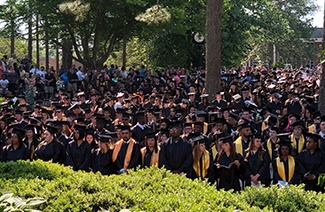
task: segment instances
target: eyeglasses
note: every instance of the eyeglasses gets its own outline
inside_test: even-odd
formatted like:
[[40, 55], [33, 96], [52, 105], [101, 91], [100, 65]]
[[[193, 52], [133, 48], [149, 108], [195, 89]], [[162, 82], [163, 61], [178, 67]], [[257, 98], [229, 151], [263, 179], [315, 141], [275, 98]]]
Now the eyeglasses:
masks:
[[171, 128], [170, 131], [177, 131], [179, 129], [177, 128], [173, 127], [175, 128]]

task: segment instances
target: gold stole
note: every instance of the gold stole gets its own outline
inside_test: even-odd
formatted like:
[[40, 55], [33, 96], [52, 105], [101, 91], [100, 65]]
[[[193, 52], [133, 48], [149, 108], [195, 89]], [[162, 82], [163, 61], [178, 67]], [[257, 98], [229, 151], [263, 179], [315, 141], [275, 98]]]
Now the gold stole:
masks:
[[266, 121], [262, 121], [261, 132], [262, 132], [268, 127], [265, 122]]
[[308, 127], [308, 132], [311, 133], [316, 133], [314, 129], [314, 124], [312, 124], [312, 125]]
[[238, 153], [242, 155], [243, 157], [244, 155], [242, 143], [242, 138], [240, 135], [240, 138], [239, 136], [235, 142], [236, 150], [237, 154]]
[[213, 161], [215, 161], [216, 157], [218, 154], [217, 145], [214, 145], [212, 148], [212, 155]]
[[[159, 159], [160, 148], [158, 145], [158, 149], [157, 154], [154, 150], [151, 156], [150, 165], [150, 166], [154, 166], [153, 165], [158, 167]], [[144, 158], [147, 151], [147, 149], [148, 148], [144, 147], [139, 151], [141, 151], [142, 157], [142, 165], [144, 168]]]
[[267, 143], [267, 147], [268, 153], [270, 157], [271, 161], [272, 160], [273, 152], [272, 147], [272, 143], [271, 139], [268, 139]]
[[203, 125], [203, 134], [206, 135], [207, 135], [208, 129], [208, 123], [204, 122]]
[[[193, 164], [193, 168], [196, 173], [196, 175], [200, 178], [205, 178], [208, 172], [208, 171], [210, 164], [210, 156], [208, 151], [206, 150], [205, 150], [202, 156], [202, 168], [200, 165], [200, 160], [195, 164], [194, 162]], [[201, 168], [202, 170], [202, 177], [201, 174]]]
[[[281, 162], [281, 161], [280, 157], [277, 157], [276, 162], [276, 164], [279, 176], [280, 176], [283, 181], [286, 181], [286, 177], [285, 172], [284, 162]], [[288, 177], [288, 181], [290, 182], [294, 174], [295, 166], [295, 161], [293, 157], [289, 155], [288, 158], [288, 163], [289, 173], [288, 171], [289, 176]]]
[[[131, 159], [133, 147], [135, 143], [136, 143], [134, 139], [130, 139], [130, 143], [128, 145], [126, 155], [124, 160], [124, 164], [123, 168], [127, 169]], [[119, 153], [123, 143], [124, 143], [124, 140], [122, 139], [116, 143], [114, 148], [112, 157], [112, 161], [115, 162]]]
[[[303, 145], [304, 147], [305, 140], [303, 135], [301, 135], [299, 139], [299, 146], [298, 153], [300, 153], [303, 149]], [[292, 132], [291, 137], [291, 142], [293, 143], [292, 147], [295, 149], [297, 149], [296, 142], [296, 140], [294, 135]]]

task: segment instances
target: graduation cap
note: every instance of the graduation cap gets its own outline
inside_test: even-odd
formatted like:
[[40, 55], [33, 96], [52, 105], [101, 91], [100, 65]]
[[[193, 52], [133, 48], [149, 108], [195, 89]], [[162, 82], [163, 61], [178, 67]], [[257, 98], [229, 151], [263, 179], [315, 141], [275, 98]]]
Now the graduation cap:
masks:
[[291, 143], [290, 138], [291, 133], [280, 133], [282, 134], [277, 134], [277, 138], [278, 137], [280, 141], [278, 142], [280, 145], [280, 142], [288, 142], [290, 145], [291, 147]]
[[131, 129], [131, 127], [127, 125], [121, 125], [120, 128], [122, 131], [126, 130], [130, 131]]
[[15, 114], [23, 115], [24, 111], [22, 110], [17, 110], [16, 109]]
[[204, 145], [207, 141], [207, 137], [203, 135], [202, 135], [195, 137], [190, 140], [195, 143], [193, 144], [196, 145], [198, 143], [204, 143]]
[[87, 126], [85, 124], [81, 123], [75, 123], [73, 127], [74, 127], [75, 130], [81, 131], [85, 131], [85, 130]]
[[125, 110], [124, 108], [117, 108], [116, 111], [116, 113], [121, 114], [126, 111]]
[[306, 132], [308, 133], [305, 133], [306, 138], [310, 138], [314, 141], [318, 143], [321, 138], [322, 137], [318, 134], [312, 133]]
[[320, 111], [316, 111], [313, 113], [313, 117], [314, 119], [322, 117], [321, 116], [321, 115]]
[[195, 115], [198, 117], [206, 117], [207, 113], [205, 111], [199, 110], [195, 112]]
[[169, 131], [166, 129], [162, 129], [164, 130], [160, 130], [160, 135], [166, 135], [166, 137], [169, 137]]
[[85, 96], [85, 93], [84, 92], [81, 92], [77, 93], [77, 95], [78, 97]]
[[209, 97], [209, 94], [204, 94], [200, 95], [200, 98], [205, 98]]
[[292, 124], [291, 125], [292, 129], [294, 129], [296, 127], [300, 127], [302, 129], [306, 128], [304, 127], [304, 123], [301, 121], [297, 121]]
[[241, 123], [239, 123], [237, 127], [239, 128], [237, 129], [241, 129], [239, 130], [247, 128], [251, 128], [251, 126], [248, 122], [244, 121]]
[[57, 133], [58, 131], [57, 127], [54, 126], [50, 124], [46, 124], [48, 125], [45, 125], [45, 129], [53, 135]]
[[220, 138], [220, 140], [223, 144], [228, 143], [233, 143], [234, 141], [232, 136], [230, 134], [229, 136], [223, 137]]
[[108, 132], [102, 132], [98, 134], [98, 138], [100, 142], [109, 142], [112, 137]]
[[85, 135], [94, 135], [96, 130], [92, 128], [87, 128], [85, 131]]
[[240, 99], [241, 99], [241, 95], [239, 94], [237, 94], [233, 96], [233, 99], [236, 101]]
[[116, 97], [119, 98], [123, 97], [124, 95], [124, 93], [120, 92], [118, 92]]
[[25, 135], [25, 133], [26, 131], [22, 129], [15, 127], [14, 127], [12, 131], [12, 134], [16, 134], [19, 138], [20, 139], [22, 139]]
[[130, 119], [131, 114], [127, 113], [128, 112], [123, 112], [122, 115], [122, 119]]
[[181, 124], [180, 120], [176, 119], [177, 120], [173, 119], [171, 121], [170, 119], [169, 129], [176, 128], [174, 127], [178, 128], [181, 128]]
[[75, 103], [67, 110], [71, 110], [69, 111], [76, 109], [80, 108], [80, 107], [79, 103]]
[[151, 131], [149, 132], [144, 136], [147, 138], [155, 138], [156, 139], [157, 138], [156, 133], [157, 135], [157, 132]]
[[239, 114], [235, 113], [237, 112], [231, 111], [229, 113], [229, 117], [231, 117], [235, 119], [236, 120], [238, 120], [240, 118]]

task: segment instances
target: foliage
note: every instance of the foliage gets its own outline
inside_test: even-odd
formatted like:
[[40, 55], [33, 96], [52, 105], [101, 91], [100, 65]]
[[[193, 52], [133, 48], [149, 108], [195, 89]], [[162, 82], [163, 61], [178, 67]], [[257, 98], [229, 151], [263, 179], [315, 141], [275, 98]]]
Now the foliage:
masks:
[[12, 193], [8, 193], [3, 195], [0, 197], [0, 211], [10, 212], [13, 211], [25, 211], [36, 212], [39, 210], [34, 210], [31, 208], [34, 208], [39, 205], [40, 205], [47, 201], [46, 200], [41, 198], [33, 198], [26, 200], [23, 199], [19, 197], [14, 197]]
[[122, 209], [128, 209], [132, 211], [252, 211], [320, 211], [325, 210], [325, 204], [322, 200], [325, 196], [324, 194], [317, 194], [313, 192], [306, 192], [300, 187], [291, 186], [289, 189], [279, 189], [275, 187], [267, 188], [248, 188], [244, 191], [240, 193], [235, 193], [223, 191], [216, 191], [214, 186], [210, 186], [208, 183], [197, 180], [189, 180], [184, 177], [172, 174], [168, 171], [153, 168], [149, 169], [142, 169], [135, 172], [131, 171], [128, 175], [122, 175], [104, 176], [98, 173], [75, 172], [68, 168], [55, 164], [39, 161], [27, 162], [29, 161], [17, 161], [19, 162], [0, 163], [0, 194], [9, 191], [20, 197], [25, 198], [41, 197], [48, 200], [36, 209], [47, 211], [97, 211], [101, 210], [118, 211]]
[[270, 66], [274, 69], [275, 68], [284, 68], [285, 66], [285, 64], [281, 62], [275, 62], [277, 63], [274, 63]]
[[140, 14], [136, 17], [134, 18], [138, 21], [140, 21], [148, 23], [149, 25], [154, 24], [158, 24], [162, 22], [166, 22], [170, 20], [170, 16], [171, 16], [165, 8], [161, 8], [159, 5], [155, 5], [147, 9], [145, 13]]

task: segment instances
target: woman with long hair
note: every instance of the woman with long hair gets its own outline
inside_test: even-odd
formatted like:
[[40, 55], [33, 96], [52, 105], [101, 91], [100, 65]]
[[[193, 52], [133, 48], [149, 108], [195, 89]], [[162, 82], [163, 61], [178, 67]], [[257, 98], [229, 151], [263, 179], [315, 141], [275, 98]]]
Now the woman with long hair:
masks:
[[9, 145], [3, 147], [1, 155], [1, 161], [4, 162], [9, 161], [26, 160], [29, 158], [28, 151], [27, 147], [24, 144], [22, 140], [25, 133], [25, 131], [21, 129], [15, 128], [14, 128], [11, 133], [11, 141]]
[[222, 143], [222, 148], [221, 152], [217, 155], [215, 162], [216, 168], [216, 179], [218, 179], [218, 189], [223, 189], [228, 190], [232, 189], [235, 191], [240, 191], [241, 189], [240, 182], [240, 178], [244, 173], [244, 169], [243, 158], [240, 154], [236, 153], [234, 142], [232, 136], [228, 136], [220, 139]]
[[85, 140], [85, 130], [86, 126], [85, 125], [75, 124], [74, 126], [73, 139], [74, 140], [70, 141], [66, 149], [67, 155], [67, 159], [65, 163], [66, 165], [74, 167], [72, 168], [76, 171], [80, 170], [89, 171], [90, 162], [91, 148], [90, 144], [86, 141]]
[[212, 156], [206, 148], [205, 144], [206, 142], [206, 137], [204, 136], [199, 136], [191, 140], [195, 143], [196, 143], [193, 149], [193, 169], [192, 174], [193, 172], [192, 178], [194, 179], [198, 178], [199, 179], [208, 179], [209, 183], [213, 184], [215, 180], [214, 177], [214, 168], [213, 163]]
[[40, 142], [38, 138], [37, 137], [37, 132], [36, 125], [28, 124], [24, 129], [26, 130], [26, 134], [23, 140], [24, 144], [27, 146], [29, 153], [29, 159], [32, 160], [33, 160], [34, 156], [34, 152]]
[[43, 139], [44, 139], [38, 146], [35, 151], [35, 159], [40, 159], [44, 161], [48, 161], [52, 160], [54, 163], [58, 163], [63, 164], [65, 160], [66, 156], [65, 150], [63, 144], [58, 141], [56, 137], [57, 129], [57, 128], [51, 125], [45, 125], [45, 130], [43, 134]]
[[140, 150], [141, 152], [142, 159], [141, 163], [141, 167], [145, 167], [156, 166], [158, 167], [159, 161], [160, 145], [159, 147], [158, 144], [156, 134], [155, 132], [150, 132], [146, 135], [145, 140], [145, 147], [144, 147]]
[[266, 183], [266, 179], [270, 178], [269, 177], [269, 162], [267, 154], [263, 147], [261, 143], [261, 137], [258, 133], [250, 143], [248, 148], [246, 152], [246, 156], [244, 160], [245, 162], [245, 177], [246, 175], [245, 182], [245, 186], [258, 186]]
[[114, 145], [112, 142], [112, 138], [107, 132], [103, 132], [98, 134], [98, 148], [92, 150], [91, 157], [90, 169], [94, 172], [99, 172], [104, 175], [110, 175], [116, 173], [112, 159], [112, 157]]

